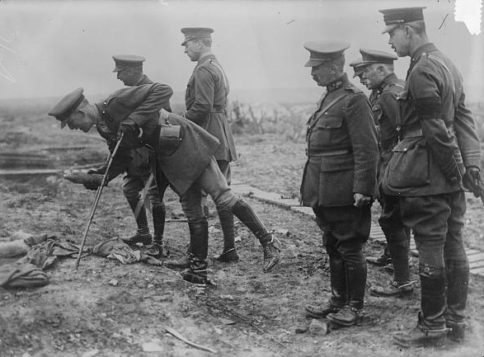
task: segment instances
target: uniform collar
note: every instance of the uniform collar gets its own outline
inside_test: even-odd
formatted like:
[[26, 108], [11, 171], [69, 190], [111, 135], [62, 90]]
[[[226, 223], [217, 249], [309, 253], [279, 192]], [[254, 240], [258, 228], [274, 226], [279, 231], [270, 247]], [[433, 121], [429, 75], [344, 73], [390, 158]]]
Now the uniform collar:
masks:
[[422, 55], [423, 55], [428, 52], [432, 52], [437, 50], [436, 46], [433, 43], [429, 42], [417, 48], [411, 57], [411, 62], [414, 63], [418, 61]]
[[326, 86], [328, 92], [331, 92], [341, 88], [342, 87], [349, 82], [348, 81], [347, 75], [345, 72], [341, 77], [330, 83]]
[[391, 73], [385, 77], [379, 87], [377, 88], [376, 89], [379, 94], [384, 90], [384, 88], [391, 84], [395, 83], [397, 80], [395, 73]]
[[201, 64], [207, 62], [208, 60], [215, 59], [215, 55], [213, 53], [209, 52], [201, 56], [198, 60], [198, 64]]
[[151, 84], [152, 82], [144, 73], [142, 76], [136, 84], [135, 86], [137, 86], [145, 84]]

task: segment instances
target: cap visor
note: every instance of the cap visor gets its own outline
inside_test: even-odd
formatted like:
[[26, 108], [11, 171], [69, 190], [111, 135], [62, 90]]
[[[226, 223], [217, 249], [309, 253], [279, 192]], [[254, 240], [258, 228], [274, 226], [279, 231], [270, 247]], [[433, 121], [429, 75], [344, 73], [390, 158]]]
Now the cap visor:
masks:
[[318, 66], [323, 63], [327, 61], [317, 60], [313, 60], [315, 59], [311, 60], [311, 59], [307, 61], [304, 67], [313, 67]]

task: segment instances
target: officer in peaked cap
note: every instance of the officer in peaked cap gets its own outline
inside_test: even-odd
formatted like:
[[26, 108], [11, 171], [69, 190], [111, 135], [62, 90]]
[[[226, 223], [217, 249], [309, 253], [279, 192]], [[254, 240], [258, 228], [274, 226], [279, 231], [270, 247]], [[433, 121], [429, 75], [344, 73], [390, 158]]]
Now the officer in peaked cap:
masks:
[[370, 230], [370, 207], [376, 184], [376, 173], [378, 152], [376, 132], [368, 100], [363, 92], [350, 83], [344, 70], [344, 51], [350, 46], [346, 42], [324, 41], [322, 42], [308, 42], [303, 45], [310, 53], [309, 61], [304, 65], [311, 68], [311, 75], [319, 86], [324, 86], [327, 90], [308, 122], [307, 135], [307, 160], [304, 170], [301, 187], [302, 204], [312, 208], [316, 216], [318, 225], [323, 230], [323, 243], [329, 256], [331, 277], [331, 296], [327, 303], [320, 305], [310, 305], [305, 308], [309, 317], [322, 318], [326, 317], [336, 324], [342, 326], [352, 326], [359, 322], [363, 306], [367, 273], [365, 258], [362, 251], [363, 244], [368, 239]]
[[[362, 56], [360, 67], [362, 74], [362, 78], [371, 92], [369, 99], [372, 107], [373, 116], [378, 129], [380, 156], [378, 172], [378, 182], [380, 183], [385, 169], [392, 154], [392, 150], [398, 140], [398, 131], [400, 127], [400, 110], [397, 98], [403, 92], [404, 82], [396, 77], [393, 64], [397, 56], [386, 52], [370, 49], [359, 49]], [[368, 257], [367, 261], [378, 266], [382, 266], [393, 263], [393, 280], [381, 286], [372, 287], [370, 291], [373, 295], [382, 296], [400, 296], [411, 293], [413, 289], [413, 284], [410, 279], [408, 259], [410, 233], [404, 226], [400, 217], [399, 202], [398, 197], [379, 192], [378, 200], [382, 208], [382, 212], [379, 219], [379, 223], [386, 237], [387, 244], [382, 255], [378, 257]]]
[[383, 192], [388, 195], [399, 196], [399, 205], [405, 226], [412, 229], [419, 253], [419, 270], [421, 290], [421, 307], [415, 328], [394, 334], [394, 342], [403, 347], [437, 346], [445, 342], [446, 337], [462, 342], [465, 329], [465, 310], [468, 290], [469, 266], [462, 235], [465, 221], [466, 201], [463, 185], [477, 193], [477, 184], [480, 178], [480, 145], [475, 123], [470, 111], [466, 108], [462, 77], [457, 68], [427, 37], [423, 18], [422, 7], [382, 10], [390, 45], [399, 57], [411, 57], [404, 90], [399, 98], [401, 119], [400, 141], [394, 148], [382, 181]]
[[400, 8], [388, 9], [380, 10], [384, 17], [384, 21], [386, 26], [382, 33], [386, 33], [390, 32], [397, 27], [403, 24], [411, 24], [411, 23], [424, 20], [423, 11], [424, 7], [409, 7], [407, 8]]
[[64, 97], [49, 111], [48, 115], [53, 116], [61, 122], [61, 128], [64, 128], [68, 122], [72, 113], [78, 108], [85, 98], [83, 94], [83, 88], [78, 88], [73, 91]]
[[351, 45], [342, 41], [309, 41], [304, 44], [304, 48], [306, 48], [310, 53], [310, 59], [306, 62], [305, 67], [315, 67], [321, 64], [326, 62], [330, 62], [337, 59], [344, 59], [344, 51]]
[[[184, 115], [187, 119], [199, 125], [217, 138], [221, 143], [214, 156], [220, 169], [229, 184], [231, 180], [231, 162], [237, 160], [237, 155], [234, 138], [227, 117], [227, 98], [230, 91], [229, 80], [220, 62], [213, 53], [211, 48], [212, 42], [211, 35], [214, 29], [203, 27], [188, 27], [180, 29], [185, 37], [181, 45], [185, 47], [185, 52], [192, 62], [197, 62], [188, 82], [185, 94], [186, 111]], [[239, 257], [236, 251], [235, 240], [234, 220], [232, 212], [217, 210], [224, 238], [224, 247], [222, 252], [216, 259], [222, 262], [237, 262]], [[278, 253], [266, 238], [261, 237], [260, 241], [264, 249], [265, 258], [270, 258], [268, 265], [274, 265], [279, 259]], [[170, 261], [166, 264], [175, 268], [189, 264], [185, 256], [180, 259]], [[203, 192], [202, 197], [202, 205], [204, 209], [204, 215], [209, 216], [206, 196]]]
[[117, 72], [117, 78], [122, 81], [125, 85], [130, 86], [138, 85], [143, 76], [143, 63], [146, 59], [144, 57], [135, 55], [114, 55], [113, 58], [115, 65], [113, 72]]
[[211, 39], [211, 34], [215, 31], [211, 28], [205, 27], [186, 27], [181, 29], [181, 32], [185, 35], [185, 39], [184, 40], [180, 45], [185, 46], [187, 42], [191, 40], [204, 39]]

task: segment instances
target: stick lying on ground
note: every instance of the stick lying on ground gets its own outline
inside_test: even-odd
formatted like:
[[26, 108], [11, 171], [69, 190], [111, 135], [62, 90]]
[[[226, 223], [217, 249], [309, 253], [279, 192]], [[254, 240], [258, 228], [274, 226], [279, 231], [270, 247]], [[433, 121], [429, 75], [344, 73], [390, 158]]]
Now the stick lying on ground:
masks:
[[79, 252], [78, 256], [75, 263], [75, 270], [79, 269], [78, 268], [82, 253], [85, 243], [89, 229], [93, 219], [94, 214], [98, 204], [103, 188], [106, 183], [108, 173], [114, 157], [122, 141], [124, 133], [121, 133], [120, 137], [113, 151], [109, 155], [107, 167], [100, 186], [97, 188], [95, 199], [93, 204], [88, 222], [84, 233]]
[[207, 347], [193, 343], [188, 340], [176, 331], [170, 328], [165, 326], [165, 331], [177, 338], [189, 345], [198, 349], [213, 353], [217, 353], [218, 352], [214, 350], [208, 347]]

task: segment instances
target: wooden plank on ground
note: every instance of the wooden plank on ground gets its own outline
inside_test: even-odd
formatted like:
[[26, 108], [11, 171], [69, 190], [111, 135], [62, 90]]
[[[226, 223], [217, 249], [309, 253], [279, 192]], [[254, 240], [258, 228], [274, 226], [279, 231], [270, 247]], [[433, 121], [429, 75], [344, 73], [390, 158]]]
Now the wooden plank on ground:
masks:
[[313, 211], [312, 208], [308, 207], [295, 206], [290, 208], [293, 211], [309, 216], [313, 217], [315, 216]]
[[472, 271], [472, 269], [484, 267], [484, 260], [482, 260], [478, 261], [469, 263], [470, 268]]
[[471, 269], [471, 274], [480, 275], [480, 276], [484, 276], [484, 267], [479, 268]]
[[468, 255], [468, 257], [469, 263], [474, 262], [480, 261], [484, 261], [484, 253], [482, 253], [478, 254]]

